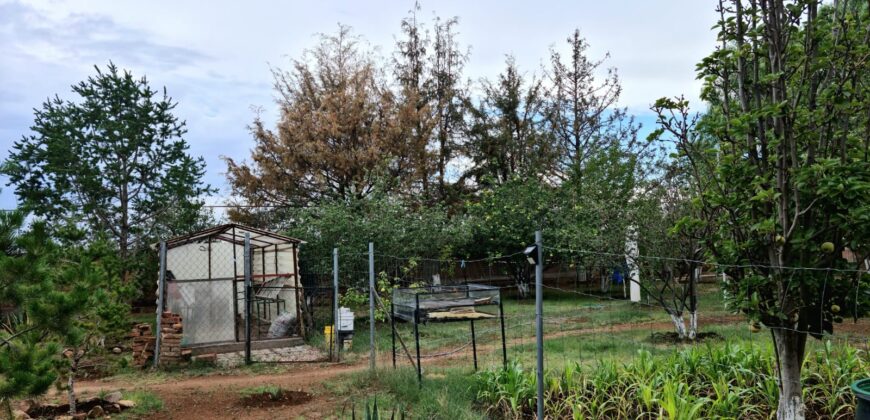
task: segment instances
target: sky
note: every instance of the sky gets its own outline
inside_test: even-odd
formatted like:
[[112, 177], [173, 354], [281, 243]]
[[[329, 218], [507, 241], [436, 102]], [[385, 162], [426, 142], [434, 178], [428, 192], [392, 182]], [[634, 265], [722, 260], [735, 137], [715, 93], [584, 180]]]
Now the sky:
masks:
[[[259, 108], [268, 122], [277, 116], [270, 67], [284, 67], [317, 42], [317, 33], [335, 33], [339, 23], [351, 26], [382, 58], [389, 58], [398, 35], [400, 22], [414, 6], [414, 0], [232, 1], [228, 0], [148, 1], [91, 0], [85, 1], [38, 0], [0, 0], [0, 158], [5, 159], [13, 142], [28, 134], [33, 121], [33, 110], [54, 94], [66, 99], [75, 99], [69, 87], [93, 74], [95, 65], [104, 66], [110, 61], [138, 76], [146, 75], [153, 88], [165, 88], [178, 105], [176, 115], [186, 121], [191, 154], [204, 157], [207, 165], [205, 181], [221, 191], [208, 203], [219, 204], [229, 196], [222, 155], [238, 160], [247, 158], [254, 143], [247, 128]], [[566, 38], [577, 28], [590, 44], [590, 57], [610, 56], [605, 67], [616, 67], [624, 88], [619, 105], [628, 108], [648, 132], [654, 121], [648, 106], [659, 97], [684, 95], [697, 107], [700, 82], [695, 79], [695, 64], [715, 47], [715, 34], [711, 29], [717, 17], [713, 0], [585, 0], [563, 1], [541, 0], [424, 0], [417, 18], [429, 22], [433, 16], [459, 17], [459, 42], [471, 50], [465, 73], [475, 83], [484, 77], [495, 78], [503, 68], [506, 55], [513, 55], [520, 69], [529, 75], [539, 73], [551, 47], [564, 50]], [[17, 201], [5, 178], [0, 178], [0, 209], [13, 208]]]

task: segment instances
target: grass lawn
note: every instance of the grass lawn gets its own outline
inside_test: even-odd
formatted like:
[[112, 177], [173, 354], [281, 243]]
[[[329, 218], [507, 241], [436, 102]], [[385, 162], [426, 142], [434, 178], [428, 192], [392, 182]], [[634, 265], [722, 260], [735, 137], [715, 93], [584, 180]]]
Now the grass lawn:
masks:
[[[662, 309], [645, 304], [635, 304], [625, 300], [612, 300], [550, 289], [546, 289], [544, 305], [544, 334], [567, 333], [573, 331], [596, 328], [605, 328], [621, 324], [634, 323], [669, 322], [669, 317]], [[419, 326], [421, 352], [426, 353], [466, 344], [471, 340], [469, 322], [453, 323], [434, 323]], [[527, 339], [534, 337], [534, 299], [519, 300], [515, 298], [504, 298], [506, 338], [508, 342]], [[350, 362], [360, 357], [368, 357], [369, 345], [369, 328], [367, 312], [358, 308], [354, 339], [350, 351], [343, 354]], [[698, 302], [704, 317], [727, 314], [716, 286], [704, 285]], [[475, 323], [478, 346], [500, 345], [500, 326], [497, 318]], [[392, 347], [389, 323], [377, 323], [375, 342], [378, 353], [390, 352]], [[414, 340], [413, 325], [409, 323], [397, 323], [396, 330], [410, 351], [414, 352]], [[322, 348], [326, 348], [323, 342], [322, 331], [318, 331], [310, 342]]]

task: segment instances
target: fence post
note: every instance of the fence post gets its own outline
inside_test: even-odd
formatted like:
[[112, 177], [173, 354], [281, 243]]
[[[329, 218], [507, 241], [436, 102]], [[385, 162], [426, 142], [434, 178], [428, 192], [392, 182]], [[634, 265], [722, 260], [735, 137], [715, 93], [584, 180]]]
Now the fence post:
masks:
[[376, 290], [375, 287], [374, 247], [373, 242], [369, 242], [369, 287], [370, 319], [370, 368], [373, 373], [376, 367], [375, 333], [375, 309], [374, 294]]
[[340, 313], [339, 310], [339, 259], [338, 248], [333, 248], [333, 299], [334, 313], [333, 336], [335, 344], [335, 360], [336, 362], [340, 361], [340, 349], [341, 341], [339, 337]]
[[543, 278], [543, 268], [544, 264], [543, 253], [542, 235], [540, 230], [535, 232], [535, 240], [537, 247], [537, 264], [535, 265], [536, 291], [536, 336], [537, 358], [537, 419], [544, 419], [544, 402], [543, 398], [544, 380], [543, 345]]
[[165, 303], [163, 298], [165, 289], [166, 255], [166, 242], [161, 240], [159, 251], [159, 263], [158, 286], [157, 292], [158, 296], [157, 302], [156, 337], [153, 362], [153, 366], [157, 368], [159, 364], [160, 350], [161, 345], [162, 315]]
[[245, 308], [245, 364], [252, 364], [251, 355], [251, 327], [252, 305], [252, 274], [250, 240], [250, 234], [246, 232], [244, 239], [244, 268]]
[[639, 256], [638, 239], [638, 234], [635, 225], [629, 226], [625, 244], [625, 250], [628, 269], [623, 284], [629, 281], [630, 301], [635, 303], [641, 301], [641, 294], [640, 275], [638, 261]]

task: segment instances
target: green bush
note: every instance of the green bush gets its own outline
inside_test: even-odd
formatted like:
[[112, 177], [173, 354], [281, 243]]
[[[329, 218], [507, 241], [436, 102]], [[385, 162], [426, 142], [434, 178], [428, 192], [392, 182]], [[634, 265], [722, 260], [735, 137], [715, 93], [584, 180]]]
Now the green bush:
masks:
[[[574, 364], [559, 372], [548, 372], [545, 376], [545, 410], [548, 418], [666, 418], [677, 419], [712, 418], [769, 418], [776, 408], [778, 397], [774, 358], [771, 348], [749, 345], [725, 344], [692, 347], [665, 357], [652, 357], [648, 351], [640, 350], [637, 358], [623, 364], [605, 360], [590, 368]], [[804, 396], [808, 418], [846, 419], [854, 417], [854, 398], [849, 389], [850, 382], [868, 376], [868, 358], [865, 352], [846, 346], [832, 346], [828, 341], [823, 349], [808, 354], [803, 372]], [[536, 377], [534, 371], [528, 371], [514, 363], [507, 370], [482, 371], [477, 377], [477, 399], [494, 415], [509, 417], [523, 417], [534, 413], [536, 402]]]

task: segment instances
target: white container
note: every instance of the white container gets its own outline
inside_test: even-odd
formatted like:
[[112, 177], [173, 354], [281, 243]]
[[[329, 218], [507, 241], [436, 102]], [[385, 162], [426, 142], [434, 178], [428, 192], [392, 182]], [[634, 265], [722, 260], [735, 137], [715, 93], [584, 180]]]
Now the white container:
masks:
[[355, 315], [350, 309], [345, 307], [339, 308], [338, 323], [338, 331], [343, 332], [354, 332], [354, 319]]

